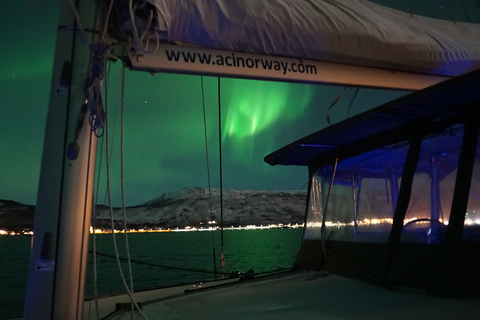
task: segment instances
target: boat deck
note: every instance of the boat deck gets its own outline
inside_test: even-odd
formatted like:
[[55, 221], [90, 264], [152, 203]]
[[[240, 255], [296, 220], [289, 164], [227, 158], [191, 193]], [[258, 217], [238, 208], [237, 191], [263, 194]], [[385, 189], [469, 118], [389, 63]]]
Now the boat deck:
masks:
[[[210, 288], [168, 298], [164, 298], [166, 291], [152, 293], [148, 298], [157, 302], [148, 302], [139, 297], [142, 304], [142, 310], [147, 319], [287, 319], [393, 319], [480, 319], [480, 301], [433, 297], [420, 292], [405, 290], [389, 290], [355, 280], [318, 273], [291, 273], [285, 276], [238, 282], [220, 287]], [[130, 311], [112, 313], [103, 319], [131, 319]], [[139, 314], [135, 314], [132, 319], [143, 319]], [[178, 291], [173, 293], [181, 293], [185, 286]], [[85, 319], [90, 319], [87, 311]]]

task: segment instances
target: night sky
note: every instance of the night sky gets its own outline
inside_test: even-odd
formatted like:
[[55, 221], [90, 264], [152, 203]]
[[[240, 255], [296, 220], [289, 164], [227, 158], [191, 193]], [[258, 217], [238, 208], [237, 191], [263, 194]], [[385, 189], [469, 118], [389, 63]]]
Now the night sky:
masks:
[[[169, 74], [155, 74], [126, 70], [125, 121], [125, 192], [127, 205], [135, 205], [183, 187], [208, 187], [208, 182], [203, 109], [205, 105], [211, 187], [219, 187], [218, 78]], [[19, 0], [0, 2], [1, 43], [0, 84], [2, 114], [0, 118], [0, 199], [8, 199], [35, 205], [48, 102], [58, 9], [57, 0]], [[288, 143], [327, 126], [326, 109], [343, 91], [343, 87], [283, 83], [221, 78], [220, 83], [222, 126], [223, 188], [275, 190], [305, 190], [307, 185], [307, 170], [303, 167], [272, 167], [263, 162], [263, 157]], [[121, 63], [111, 63], [108, 107], [113, 143], [111, 164], [114, 204], [119, 205], [120, 110]], [[474, 1], [462, 1], [469, 6], [465, 12], [459, 1], [432, 1], [422, 1], [423, 8], [415, 4], [415, 12], [419, 14], [428, 9], [433, 17], [480, 22], [480, 10]], [[366, 89], [360, 89], [351, 109], [351, 116], [406, 93]], [[337, 122], [347, 117], [347, 110], [355, 91], [350, 88], [331, 112], [331, 122]], [[374, 1], [399, 6], [409, 13], [415, 1], [401, 1]], [[105, 186], [102, 181], [99, 193], [99, 202], [103, 203]], [[105, 162], [99, 171], [101, 180], [105, 181]], [[98, 150], [98, 156], [104, 157], [105, 151]], [[106, 145], [99, 139], [99, 147]], [[202, 99], [202, 80], [204, 89]]]

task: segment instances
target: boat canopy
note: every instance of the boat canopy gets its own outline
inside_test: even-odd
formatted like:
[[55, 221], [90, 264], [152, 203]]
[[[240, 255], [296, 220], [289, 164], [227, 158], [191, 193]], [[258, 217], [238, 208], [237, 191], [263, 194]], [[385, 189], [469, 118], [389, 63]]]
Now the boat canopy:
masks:
[[480, 279], [477, 275], [480, 264], [478, 257], [480, 241], [480, 133], [480, 69], [411, 94], [305, 137], [267, 156], [264, 161], [271, 164], [308, 165], [309, 181], [304, 236], [295, 267], [310, 269], [320, 268], [333, 273], [362, 279], [386, 286], [409, 286], [424, 289], [437, 295], [477, 296]]
[[147, 0], [156, 7], [158, 18], [158, 34], [161, 40], [176, 43], [183, 43], [215, 49], [323, 61], [403, 71], [442, 75], [455, 76], [480, 68], [480, 25], [440, 20], [406, 13], [362, 0], [309, 0]]
[[321, 130], [294, 142], [266, 156], [263, 160], [272, 165], [307, 165], [318, 159], [334, 158], [336, 153], [341, 149], [350, 146], [371, 143], [371, 138], [376, 136], [377, 140], [386, 133], [402, 127], [409, 128], [424, 121], [438, 119], [450, 115], [463, 107], [474, 106], [478, 107], [480, 103], [480, 94], [478, 90], [480, 86], [480, 70], [478, 70], [403, 97]]

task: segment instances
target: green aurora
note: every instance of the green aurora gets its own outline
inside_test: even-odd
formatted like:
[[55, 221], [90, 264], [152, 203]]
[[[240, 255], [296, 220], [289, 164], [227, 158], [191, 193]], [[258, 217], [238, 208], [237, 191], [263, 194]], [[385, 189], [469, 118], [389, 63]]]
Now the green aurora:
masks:
[[[272, 167], [262, 162], [265, 155], [293, 141], [327, 126], [326, 109], [343, 91], [344, 87], [220, 78], [220, 95], [218, 94], [218, 78], [171, 74], [158, 74], [154, 76], [144, 72], [126, 71], [124, 160], [125, 164], [125, 192], [127, 205], [135, 205], [183, 187], [207, 187], [209, 179], [212, 187], [220, 186], [220, 144], [221, 140], [223, 187], [243, 189], [306, 189], [308, 171], [302, 167]], [[1, 1], [0, 10], [3, 14], [0, 20], [2, 47], [2, 62], [0, 66], [0, 82], [2, 114], [0, 120], [0, 197], [34, 205], [36, 200], [50, 85], [58, 9], [58, 0]], [[480, 11], [475, 1], [457, 1], [441, 0], [409, 1], [375, 0], [374, 2], [390, 6], [408, 13], [421, 14], [448, 20], [480, 22]], [[112, 63], [108, 87], [108, 107], [112, 158], [111, 165], [114, 202], [119, 205], [120, 185], [120, 166], [121, 64]], [[406, 93], [366, 89], [361, 89], [353, 102], [350, 117]], [[329, 113], [333, 123], [348, 117], [348, 108], [354, 93], [354, 89], [347, 89], [342, 99]], [[99, 190], [99, 202], [104, 202], [105, 178], [105, 150], [99, 150], [98, 176], [101, 180]], [[219, 128], [219, 104], [221, 108], [221, 127]], [[106, 143], [101, 139], [99, 149]], [[208, 167], [206, 151], [208, 147]]]

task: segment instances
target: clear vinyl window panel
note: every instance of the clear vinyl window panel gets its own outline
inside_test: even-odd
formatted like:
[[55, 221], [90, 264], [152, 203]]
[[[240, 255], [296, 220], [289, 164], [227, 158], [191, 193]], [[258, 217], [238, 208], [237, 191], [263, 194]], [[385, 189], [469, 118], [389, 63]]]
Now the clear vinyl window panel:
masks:
[[427, 136], [422, 142], [421, 150], [413, 182], [409, 205], [406, 214], [400, 242], [411, 243], [437, 243], [443, 241], [445, 236], [450, 214], [461, 146], [463, 141], [464, 125], [455, 125], [438, 134]]
[[463, 240], [469, 242], [480, 242], [480, 136], [479, 138], [476, 150], [475, 159], [471, 183], [469, 193], [469, 197], [467, 207], [467, 211], [465, 215], [464, 225], [462, 235]]
[[321, 237], [321, 229], [323, 218], [323, 208], [324, 204], [323, 201], [322, 184], [322, 180], [318, 175], [314, 175], [312, 179], [310, 191], [309, 196], [309, 200], [307, 214], [307, 222], [305, 227], [304, 238], [305, 240], [320, 239]]
[[[400, 177], [402, 173], [409, 147], [407, 142], [381, 148], [341, 161], [336, 165], [330, 165], [319, 170], [314, 174], [310, 194], [310, 202], [307, 215], [306, 239], [321, 239], [322, 235], [328, 240], [367, 242], [378, 242], [383, 243], [387, 241], [392, 226], [394, 210], [398, 195]], [[320, 218], [324, 222], [322, 231]]]

